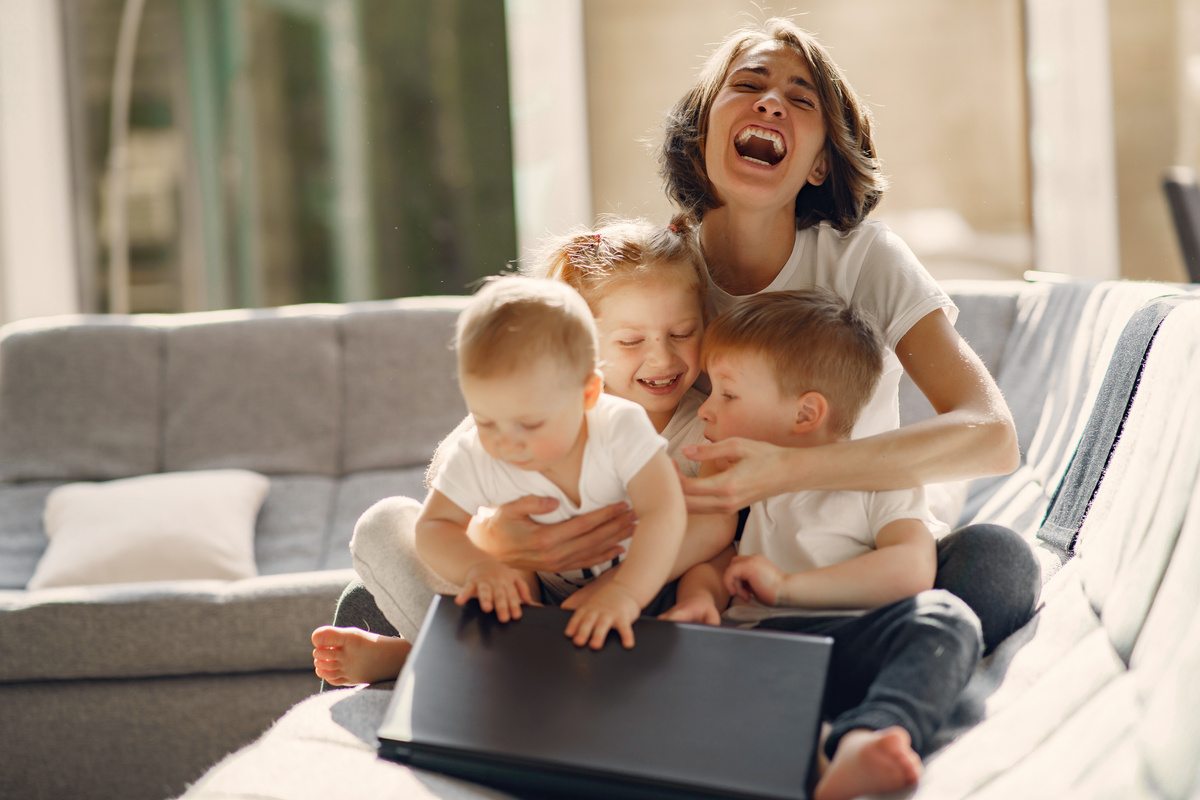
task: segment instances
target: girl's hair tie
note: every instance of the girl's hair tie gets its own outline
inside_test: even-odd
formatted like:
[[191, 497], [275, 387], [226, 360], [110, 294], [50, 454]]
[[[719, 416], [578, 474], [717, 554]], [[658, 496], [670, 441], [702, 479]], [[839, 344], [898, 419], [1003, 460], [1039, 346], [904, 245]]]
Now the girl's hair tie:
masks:
[[676, 225], [674, 224], [670, 224], [667, 229], [674, 233], [678, 233], [678, 229]]
[[593, 233], [593, 238], [596, 243], [600, 243], [601, 236], [599, 233], [595, 233], [594, 235]]

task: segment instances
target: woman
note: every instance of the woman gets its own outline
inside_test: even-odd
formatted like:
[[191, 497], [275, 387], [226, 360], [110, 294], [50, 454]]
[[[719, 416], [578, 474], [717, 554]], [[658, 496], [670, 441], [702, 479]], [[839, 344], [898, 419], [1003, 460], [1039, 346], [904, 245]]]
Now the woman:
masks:
[[[774, 290], [824, 286], [869, 312], [883, 331], [891, 351], [882, 383], [848, 442], [820, 448], [783, 448], [739, 438], [684, 450], [695, 460], [728, 459], [735, 466], [713, 477], [683, 479], [690, 512], [730, 512], [772, 495], [806, 489], [879, 491], [1007, 473], [1019, 464], [1016, 434], [1008, 408], [986, 367], [953, 328], [954, 306], [901, 240], [880, 223], [865, 219], [886, 189], [873, 148], [870, 114], [815, 38], [784, 19], [771, 19], [761, 28], [735, 32], [712, 54], [696, 84], [671, 110], [659, 160], [670, 199], [700, 222], [700, 239], [710, 273], [709, 313], [718, 313], [741, 296]], [[961, 596], [980, 615], [988, 650], [1029, 619], [1041, 587], [1038, 566], [1028, 546], [1014, 533], [998, 526], [975, 525], [956, 532], [939, 543], [938, 586]], [[939, 413], [925, 422], [898, 427], [898, 384], [902, 367]]]

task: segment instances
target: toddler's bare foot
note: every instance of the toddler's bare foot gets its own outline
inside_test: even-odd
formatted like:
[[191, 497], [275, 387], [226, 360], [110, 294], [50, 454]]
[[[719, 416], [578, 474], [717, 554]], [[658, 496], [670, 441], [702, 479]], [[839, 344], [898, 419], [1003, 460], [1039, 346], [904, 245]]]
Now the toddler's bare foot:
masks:
[[888, 793], [916, 783], [922, 772], [921, 760], [911, 746], [911, 738], [905, 729], [894, 726], [880, 730], [855, 729], [842, 737], [833, 758], [814, 789], [814, 800], [851, 800], [865, 794]]
[[403, 638], [382, 635], [351, 627], [321, 626], [312, 633], [314, 668], [317, 676], [334, 686], [344, 686], [396, 679], [411, 649], [411, 644]]

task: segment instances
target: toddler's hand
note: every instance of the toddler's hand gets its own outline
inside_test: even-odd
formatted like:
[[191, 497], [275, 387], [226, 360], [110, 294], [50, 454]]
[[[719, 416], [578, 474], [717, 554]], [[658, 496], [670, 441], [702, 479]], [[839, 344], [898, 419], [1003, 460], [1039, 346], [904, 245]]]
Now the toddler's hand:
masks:
[[756, 599], [767, 605], [778, 605], [780, 586], [787, 575], [767, 558], [759, 553], [754, 555], [734, 557], [724, 575], [725, 587], [730, 593], [747, 601]]
[[706, 624], [716, 626], [720, 626], [720, 613], [712, 599], [711, 595], [696, 595], [676, 604], [657, 618], [664, 620], [678, 622]]
[[595, 651], [601, 648], [609, 631], [616, 630], [620, 636], [623, 646], [630, 650], [634, 645], [632, 625], [639, 615], [641, 607], [629, 592], [620, 583], [612, 582], [602, 588], [577, 609], [569, 621], [565, 631], [566, 635], [571, 638], [576, 646], [590, 645]]
[[461, 591], [455, 598], [455, 603], [461, 606], [473, 597], [477, 597], [482, 611], [489, 612], [494, 610], [500, 622], [506, 623], [511, 619], [521, 619], [521, 603], [532, 604], [531, 591], [522, 573], [499, 562], [488, 560], [469, 568]]

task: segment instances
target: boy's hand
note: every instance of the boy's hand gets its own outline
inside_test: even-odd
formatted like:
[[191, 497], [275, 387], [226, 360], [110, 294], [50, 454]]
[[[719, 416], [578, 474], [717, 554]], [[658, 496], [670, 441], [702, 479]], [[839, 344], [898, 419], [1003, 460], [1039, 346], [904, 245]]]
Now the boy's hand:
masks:
[[630, 649], [634, 646], [633, 623], [639, 615], [641, 607], [630, 593], [620, 584], [613, 581], [599, 590], [579, 607], [568, 622], [565, 632], [573, 641], [575, 645], [581, 647], [588, 644], [595, 650], [601, 649], [609, 631], [616, 629], [625, 648]]
[[521, 603], [532, 604], [531, 591], [522, 573], [496, 561], [479, 562], [468, 570], [462, 589], [455, 598], [455, 603], [461, 606], [473, 597], [477, 598], [483, 611], [490, 612], [494, 610], [501, 623], [521, 618]]
[[760, 554], [746, 556], [735, 556], [724, 573], [724, 584], [729, 593], [748, 601], [756, 599], [765, 604], [773, 606], [779, 605], [779, 590], [787, 575], [767, 558]]
[[707, 594], [697, 594], [678, 603], [659, 616], [659, 619], [676, 622], [695, 623], [719, 626], [721, 621], [720, 614], [711, 596]]

